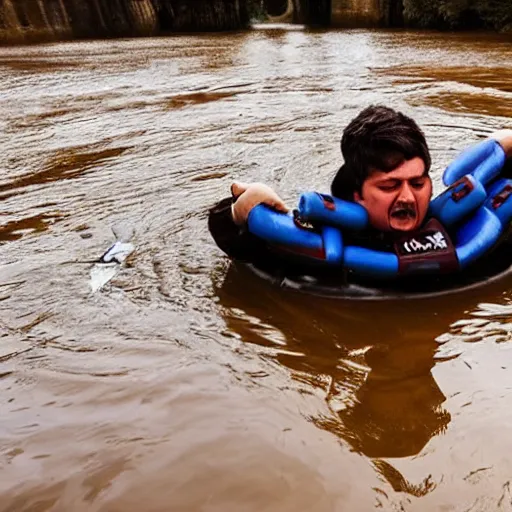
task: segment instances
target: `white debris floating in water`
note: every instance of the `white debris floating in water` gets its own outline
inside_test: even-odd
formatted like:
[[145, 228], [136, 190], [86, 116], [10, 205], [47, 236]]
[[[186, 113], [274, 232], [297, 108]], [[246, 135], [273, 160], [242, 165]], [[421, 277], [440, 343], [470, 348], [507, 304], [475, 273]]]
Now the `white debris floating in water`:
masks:
[[100, 258], [98, 262], [103, 264], [112, 263], [122, 264], [126, 259], [134, 250], [134, 246], [132, 243], [126, 242], [117, 241], [114, 245], [109, 248]]
[[119, 271], [122, 265], [131, 253], [135, 250], [135, 246], [130, 241], [134, 235], [133, 227], [122, 225], [113, 228], [114, 235], [116, 236], [117, 240], [99, 259], [97, 263], [92, 268], [90, 274], [90, 284], [92, 292], [96, 292], [111, 280]]

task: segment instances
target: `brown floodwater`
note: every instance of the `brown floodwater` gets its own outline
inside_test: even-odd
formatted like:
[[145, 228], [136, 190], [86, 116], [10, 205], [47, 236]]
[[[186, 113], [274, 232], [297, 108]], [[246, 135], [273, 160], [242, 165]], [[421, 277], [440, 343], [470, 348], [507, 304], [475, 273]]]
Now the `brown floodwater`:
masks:
[[[512, 46], [510, 38], [482, 33], [464, 34], [376, 31], [309, 31], [299, 27], [273, 26], [242, 33], [63, 43], [0, 49], [0, 221], [0, 511], [146, 511], [350, 511], [511, 511], [512, 503], [512, 278], [462, 295], [410, 302], [360, 303], [320, 299], [278, 290], [242, 269], [232, 267], [207, 233], [207, 209], [226, 195], [233, 179], [268, 182], [293, 204], [302, 190], [325, 190], [340, 162], [339, 141], [342, 128], [365, 106], [379, 102], [410, 113], [424, 129], [431, 146], [436, 190], [440, 190], [440, 173], [461, 149], [512, 123]], [[133, 230], [136, 249], [116, 277], [95, 294], [88, 283], [92, 263], [113, 242], [116, 226]]]

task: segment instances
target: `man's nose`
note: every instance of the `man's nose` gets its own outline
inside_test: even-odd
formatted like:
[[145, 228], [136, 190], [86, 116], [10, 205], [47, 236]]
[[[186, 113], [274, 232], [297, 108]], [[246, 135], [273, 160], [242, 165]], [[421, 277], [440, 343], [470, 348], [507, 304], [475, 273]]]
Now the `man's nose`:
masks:
[[410, 203], [415, 201], [415, 197], [412, 189], [408, 182], [404, 182], [400, 190], [400, 194], [399, 195], [398, 200], [402, 202]]

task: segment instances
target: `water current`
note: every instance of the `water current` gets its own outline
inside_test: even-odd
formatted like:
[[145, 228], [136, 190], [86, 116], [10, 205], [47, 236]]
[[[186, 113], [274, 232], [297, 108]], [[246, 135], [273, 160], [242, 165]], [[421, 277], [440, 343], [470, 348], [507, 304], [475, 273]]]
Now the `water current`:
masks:
[[[414, 117], [425, 131], [432, 153], [435, 188], [440, 191], [442, 170], [463, 149], [501, 128], [512, 127], [512, 43], [504, 36], [479, 33], [458, 34], [402, 31], [308, 31], [301, 27], [272, 26], [241, 33], [62, 43], [0, 49], [0, 486], [0, 510], [17, 512], [246, 511], [510, 511], [512, 502], [512, 278], [462, 295], [403, 303], [358, 303], [321, 299], [279, 290], [231, 265], [208, 235], [207, 209], [228, 194], [231, 180], [264, 181], [274, 187], [292, 205], [303, 190], [325, 190], [340, 162], [339, 140], [343, 127], [365, 106], [378, 103], [395, 107]], [[93, 294], [88, 281], [92, 264], [109, 246], [119, 225], [134, 232], [135, 251], [112, 281]]]

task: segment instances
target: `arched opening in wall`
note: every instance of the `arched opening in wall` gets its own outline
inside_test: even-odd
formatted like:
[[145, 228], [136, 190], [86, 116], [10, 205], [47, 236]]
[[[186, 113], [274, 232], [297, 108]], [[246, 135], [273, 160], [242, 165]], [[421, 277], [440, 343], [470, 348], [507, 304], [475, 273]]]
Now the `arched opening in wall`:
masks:
[[269, 15], [273, 17], [280, 16], [284, 15], [287, 11], [288, 7], [288, 0], [264, 0], [264, 6], [265, 10]]
[[[267, 12], [269, 21], [275, 23], [293, 23], [295, 14], [294, 0], [288, 0], [285, 2], [281, 2], [281, 0], [263, 0], [263, 5]], [[282, 5], [286, 6], [283, 12], [282, 9], [279, 15], [273, 15], [269, 10], [267, 3], [273, 2], [273, 6], [271, 6], [272, 11], [275, 12], [278, 6]]]

